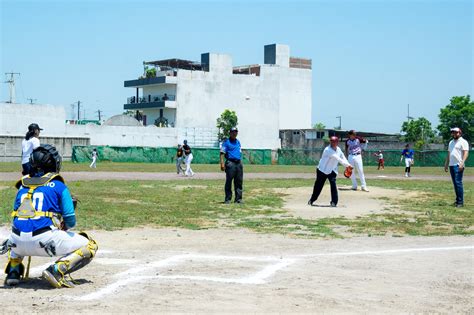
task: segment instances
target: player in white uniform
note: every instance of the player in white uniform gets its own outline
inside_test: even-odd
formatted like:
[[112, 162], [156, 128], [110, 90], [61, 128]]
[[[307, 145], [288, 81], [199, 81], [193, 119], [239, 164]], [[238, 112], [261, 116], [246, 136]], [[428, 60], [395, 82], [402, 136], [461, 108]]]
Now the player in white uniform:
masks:
[[183, 143], [183, 148], [185, 156], [186, 167], [185, 176], [194, 176], [194, 173], [191, 167], [191, 163], [193, 159], [193, 155], [191, 149], [191, 147], [187, 144], [187, 140], [184, 140]]
[[[348, 157], [348, 160], [352, 167], [356, 169], [360, 179], [361, 187], [362, 191], [368, 192], [369, 191], [366, 184], [365, 177], [363, 170], [362, 151], [362, 145], [364, 145], [364, 149], [366, 149], [368, 142], [366, 139], [357, 136], [356, 132], [353, 130], [348, 131], [349, 138], [346, 142], [345, 152]], [[357, 182], [355, 172], [353, 172], [351, 176], [352, 184], [352, 190], [357, 190]]]
[[40, 146], [39, 136], [41, 129], [38, 124], [33, 123], [28, 126], [28, 131], [25, 136], [22, 142], [22, 175], [28, 175], [31, 170], [31, 165], [29, 160], [30, 156], [34, 149]]
[[96, 164], [98, 156], [97, 150], [94, 148], [91, 154], [92, 162], [90, 165], [90, 168], [96, 168]]

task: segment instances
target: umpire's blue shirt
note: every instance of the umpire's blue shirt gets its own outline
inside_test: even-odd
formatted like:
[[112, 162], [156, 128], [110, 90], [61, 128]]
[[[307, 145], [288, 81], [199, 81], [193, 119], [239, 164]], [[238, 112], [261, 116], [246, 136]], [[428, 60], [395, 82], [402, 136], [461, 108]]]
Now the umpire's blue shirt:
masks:
[[241, 145], [239, 140], [237, 138], [233, 141], [229, 139], [226, 139], [223, 143], [221, 149], [221, 153], [222, 151], [225, 155], [226, 159], [231, 160], [241, 160]]
[[[56, 212], [62, 215], [67, 225], [75, 225], [75, 213], [71, 196], [69, 191], [65, 184], [58, 180], [53, 180], [43, 186], [36, 188], [32, 196], [32, 202], [36, 211]], [[15, 218], [13, 222], [14, 227], [23, 232], [30, 232], [52, 225], [52, 220], [47, 217], [40, 217], [36, 219], [27, 219]], [[14, 204], [14, 210], [18, 209], [22, 201], [26, 196], [29, 189], [26, 187], [21, 186], [17, 193]]]

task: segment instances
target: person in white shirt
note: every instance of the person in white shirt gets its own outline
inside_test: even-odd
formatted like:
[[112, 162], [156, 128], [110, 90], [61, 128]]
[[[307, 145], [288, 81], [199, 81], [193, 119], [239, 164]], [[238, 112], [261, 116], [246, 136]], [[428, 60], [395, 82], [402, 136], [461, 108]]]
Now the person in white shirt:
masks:
[[94, 148], [91, 154], [92, 162], [90, 165], [90, 168], [96, 168], [96, 164], [98, 155], [97, 150]]
[[353, 168], [345, 157], [342, 151], [338, 146], [339, 142], [339, 138], [333, 135], [330, 139], [330, 145], [325, 148], [323, 152], [317, 168], [317, 176], [314, 185], [313, 192], [307, 204], [312, 206], [318, 198], [327, 179], [329, 179], [331, 190], [331, 198], [330, 207], [336, 207], [338, 202], [338, 192], [336, 184], [336, 179], [338, 172], [338, 164], [342, 164], [343, 166]]
[[448, 148], [448, 154], [446, 159], [444, 168], [446, 173], [449, 167], [450, 174], [453, 182], [456, 199], [453, 206], [459, 207], [463, 207], [464, 203], [463, 194], [463, 181], [462, 183], [464, 168], [465, 170], [465, 163], [468, 157], [469, 151], [469, 146], [467, 141], [462, 138], [462, 130], [456, 126], [455, 128], [451, 128], [451, 134], [453, 138], [449, 143]]
[[30, 160], [30, 156], [34, 149], [40, 146], [39, 136], [41, 129], [38, 124], [33, 123], [28, 126], [28, 131], [25, 136], [25, 137], [22, 141], [22, 175], [26, 175], [30, 174], [31, 168]]

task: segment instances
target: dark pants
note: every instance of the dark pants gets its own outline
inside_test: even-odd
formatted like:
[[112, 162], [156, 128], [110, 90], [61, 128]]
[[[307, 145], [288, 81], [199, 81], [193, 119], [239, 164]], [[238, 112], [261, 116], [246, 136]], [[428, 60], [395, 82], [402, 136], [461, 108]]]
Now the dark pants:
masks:
[[230, 201], [232, 198], [232, 181], [234, 181], [235, 197], [235, 202], [241, 201], [242, 197], [243, 171], [243, 166], [241, 162], [226, 161], [225, 166], [226, 177], [225, 188], [225, 201]]
[[464, 169], [460, 170], [458, 165], [454, 166], [449, 166], [451, 176], [456, 196], [456, 204], [463, 205], [463, 183], [462, 181]]
[[22, 164], [22, 175], [26, 175], [30, 174], [31, 169], [32, 167], [31, 168], [31, 164], [32, 163], [28, 162], [24, 164]]
[[310, 199], [311, 203], [317, 200], [321, 192], [327, 178], [329, 180], [331, 189], [331, 202], [337, 205], [338, 201], [338, 192], [336, 184], [336, 179], [337, 175], [334, 171], [329, 174], [328, 175], [322, 172], [318, 169], [317, 170], [317, 176], [315, 181], [312, 195]]

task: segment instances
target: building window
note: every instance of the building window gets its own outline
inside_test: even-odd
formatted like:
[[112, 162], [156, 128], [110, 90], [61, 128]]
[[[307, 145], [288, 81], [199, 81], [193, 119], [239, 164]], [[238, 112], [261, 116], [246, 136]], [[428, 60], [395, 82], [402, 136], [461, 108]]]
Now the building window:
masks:
[[323, 131], [317, 131], [316, 134], [316, 138], [319, 139], [323, 139], [325, 135], [325, 132]]
[[308, 140], [312, 140], [317, 138], [317, 132], [315, 131], [311, 131], [309, 130], [305, 132], [305, 138]]

